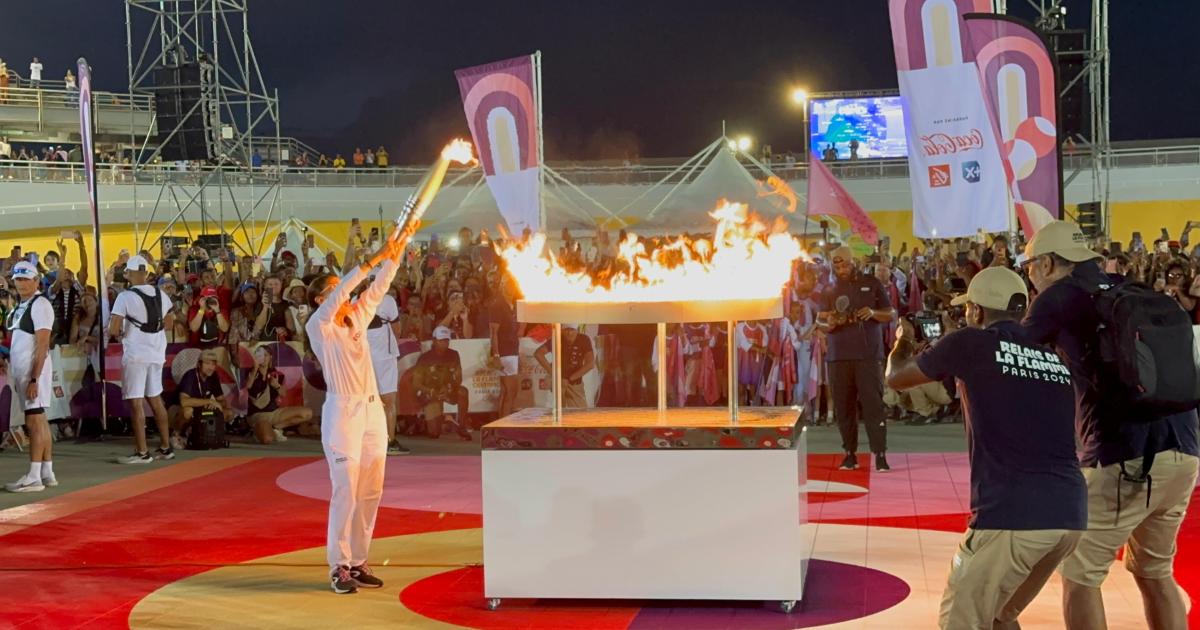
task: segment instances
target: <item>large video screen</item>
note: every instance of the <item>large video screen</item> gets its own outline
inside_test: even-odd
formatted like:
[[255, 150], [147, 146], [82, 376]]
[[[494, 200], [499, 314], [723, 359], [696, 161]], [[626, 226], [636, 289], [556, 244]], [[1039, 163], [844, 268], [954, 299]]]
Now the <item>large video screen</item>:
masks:
[[900, 96], [881, 96], [860, 98], [814, 98], [809, 102], [810, 150], [821, 159], [825, 159], [831, 145], [836, 152], [837, 160], [907, 157], [907, 149]]

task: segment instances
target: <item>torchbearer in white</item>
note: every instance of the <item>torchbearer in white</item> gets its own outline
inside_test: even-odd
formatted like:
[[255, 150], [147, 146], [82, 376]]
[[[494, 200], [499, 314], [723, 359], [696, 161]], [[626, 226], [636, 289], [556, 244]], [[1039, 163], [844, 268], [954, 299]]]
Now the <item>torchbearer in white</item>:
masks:
[[[373, 367], [367, 329], [392, 281], [408, 241], [416, 229], [416, 224], [436, 193], [450, 161], [464, 154], [470, 160], [470, 144], [454, 143], [447, 148], [405, 210], [392, 233], [372, 258], [340, 278], [330, 274], [315, 278], [308, 286], [309, 301], [314, 310], [305, 328], [314, 353], [323, 368], [327, 394], [321, 412], [322, 445], [329, 467], [332, 486], [327, 535], [327, 557], [331, 570], [331, 588], [336, 594], [355, 593], [358, 587], [379, 588], [384, 583], [370, 571], [367, 558], [383, 486], [388, 436], [385, 415]], [[355, 302], [351, 300], [352, 293], [378, 265], [374, 280]]]

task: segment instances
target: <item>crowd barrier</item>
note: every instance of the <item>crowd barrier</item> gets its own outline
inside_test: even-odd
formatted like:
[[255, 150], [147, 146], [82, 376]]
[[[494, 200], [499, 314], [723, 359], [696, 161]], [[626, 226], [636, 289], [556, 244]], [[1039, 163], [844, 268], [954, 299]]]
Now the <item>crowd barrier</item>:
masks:
[[[306, 406], [318, 414], [324, 399], [324, 380], [318, 362], [305, 355], [303, 344], [296, 342], [268, 342], [219, 347], [218, 375], [236, 413], [245, 416], [247, 403], [244, 385], [254, 366], [254, 351], [263, 346], [271, 353], [275, 367], [284, 377], [280, 406]], [[53, 394], [47, 413], [50, 421], [99, 416], [99, 389], [94, 378], [96, 359], [75, 346], [59, 346], [51, 350]], [[490, 340], [486, 339], [451, 340], [451, 348], [458, 352], [462, 366], [463, 385], [469, 390], [470, 412], [495, 412], [500, 398], [500, 373], [489, 366]], [[520, 339], [518, 408], [535, 406], [552, 407], [553, 400], [549, 377], [533, 356], [543, 340], [527, 337]], [[398, 413], [415, 416], [420, 408], [411, 386], [411, 370], [422, 353], [429, 350], [431, 342], [399, 341], [399, 368]], [[163, 380], [165, 401], [170, 405], [177, 400], [178, 381], [198, 363], [201, 350], [184, 344], [168, 344]], [[129, 415], [128, 405], [121, 399], [121, 344], [111, 344], [106, 348], [105, 368], [108, 414], [125, 417]], [[0, 431], [24, 424], [23, 415], [4, 375], [0, 398]], [[584, 377], [585, 392], [591, 405], [595, 405], [602, 377], [601, 370], [597, 368]], [[594, 343], [597, 365], [602, 365], [604, 344]]]

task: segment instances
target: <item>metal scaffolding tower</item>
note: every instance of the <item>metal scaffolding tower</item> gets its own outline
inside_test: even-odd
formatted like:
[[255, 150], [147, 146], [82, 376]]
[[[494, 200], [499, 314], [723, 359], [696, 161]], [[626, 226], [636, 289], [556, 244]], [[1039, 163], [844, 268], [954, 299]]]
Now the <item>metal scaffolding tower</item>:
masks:
[[[136, 181], [157, 181], [144, 170], [160, 159], [165, 146], [180, 139], [189, 120], [196, 114], [203, 116], [209, 165], [192, 173], [196, 178], [165, 177], [144, 231], [137, 222], [138, 205], [134, 186], [134, 228], [138, 249], [151, 249], [181, 222], [191, 239], [197, 236], [187, 218], [198, 219], [200, 235], [214, 231], [224, 236], [241, 229], [245, 242], [230, 238], [228, 243], [249, 254], [262, 250], [258, 218], [265, 215], [263, 226], [269, 226], [280, 203], [279, 169], [252, 167], [252, 157], [258, 148], [273, 149], [276, 160], [285, 160], [281, 147], [278, 92], [267, 88], [250, 38], [247, 0], [125, 0], [128, 78], [130, 93], [153, 93], [182, 86], [161, 84], [157, 71], [195, 61], [200, 67], [199, 96], [166, 125], [156, 112], [156, 131], [139, 140], [131, 125], [132, 170]], [[156, 236], [151, 235], [161, 207], [164, 215], [174, 215]], [[249, 197], [239, 201], [232, 188], [234, 183], [249, 187]]]
[[[1087, 123], [1083, 130], [1072, 137], [1064, 137], [1063, 141], [1075, 147], [1075, 151], [1063, 157], [1069, 159], [1064, 165], [1064, 188], [1086, 171], [1091, 179], [1091, 199], [1099, 203], [1101, 223], [1106, 233], [1109, 229], [1109, 174], [1112, 160], [1110, 130], [1110, 97], [1109, 0], [1091, 0], [1088, 32], [1085, 39], [1086, 45], [1082, 51], [1052, 51], [1061, 59], [1066, 55], [1082, 55], [1082, 65], [1071, 72], [1059, 72], [1059, 99], [1082, 83], [1085, 87], [1088, 109]], [[1036, 25], [1054, 42], [1056, 34], [1068, 32], [1066, 28], [1067, 12], [1061, 0], [1025, 0], [1037, 13]], [[998, 11], [1004, 12], [1006, 0], [996, 0]]]

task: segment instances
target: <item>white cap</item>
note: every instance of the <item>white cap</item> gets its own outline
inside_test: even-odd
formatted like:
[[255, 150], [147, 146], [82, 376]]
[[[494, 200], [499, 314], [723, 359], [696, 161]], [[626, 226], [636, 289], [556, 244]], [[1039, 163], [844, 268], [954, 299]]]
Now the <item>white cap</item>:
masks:
[[564, 330], [578, 330], [579, 327], [578, 324], [570, 323], [563, 323], [560, 327]]
[[433, 332], [433, 338], [436, 340], [450, 340], [454, 334], [450, 328], [443, 326], [438, 326]]
[[147, 260], [140, 255], [136, 255], [129, 258], [125, 266], [125, 271], [150, 271], [150, 266]]
[[22, 261], [15, 264], [12, 271], [12, 276], [15, 280], [17, 278], [30, 279], [36, 279], [38, 276], [37, 268], [31, 263], [26, 261]]

